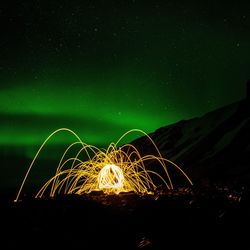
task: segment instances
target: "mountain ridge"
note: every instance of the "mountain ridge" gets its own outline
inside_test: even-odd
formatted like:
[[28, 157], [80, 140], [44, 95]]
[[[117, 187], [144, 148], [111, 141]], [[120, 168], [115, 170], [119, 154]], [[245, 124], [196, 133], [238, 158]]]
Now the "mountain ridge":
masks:
[[[247, 184], [250, 183], [250, 112], [249, 90], [247, 98], [230, 104], [209, 112], [202, 116], [193, 118], [188, 120], [182, 120], [176, 123], [162, 127], [149, 134], [159, 149], [163, 157], [169, 159], [177, 164], [196, 182], [207, 182], [239, 183]], [[139, 150], [142, 155], [146, 154], [150, 154], [154, 151], [153, 147], [144, 136], [133, 141], [132, 142]]]

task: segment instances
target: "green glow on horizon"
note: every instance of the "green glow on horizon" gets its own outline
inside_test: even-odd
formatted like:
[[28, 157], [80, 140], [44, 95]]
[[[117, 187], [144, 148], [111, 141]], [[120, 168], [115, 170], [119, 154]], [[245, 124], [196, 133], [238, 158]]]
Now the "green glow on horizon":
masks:
[[[249, 25], [249, 3], [237, 4], [226, 0], [212, 6], [209, 2], [169, 1], [150, 1], [114, 1], [110, 4], [95, 2], [87, 3], [83, 2], [75, 3], [43, 0], [41, 5], [34, 1], [23, 4], [13, 4], [9, 2], [9, 9], [14, 11], [3, 11], [3, 25], [12, 32], [6, 32], [2, 39], [3, 46], [0, 63], [0, 147], [33, 148], [40, 144], [50, 132], [61, 127], [68, 127], [77, 132], [88, 144], [101, 145], [108, 145], [130, 129], [138, 128], [148, 133], [153, 132], [160, 127], [186, 119], [200, 116], [209, 111], [242, 99], [245, 95], [245, 83], [249, 76], [249, 56], [250, 46]], [[58, 144], [68, 143], [68, 138], [59, 137]]]
[[[12, 145], [17, 146], [28, 145], [32, 146], [37, 145], [53, 130], [59, 127], [69, 127], [77, 131], [85, 139], [87, 143], [99, 145], [107, 145], [129, 129], [137, 128], [142, 129], [148, 132], [152, 132], [159, 127], [181, 119], [182, 115], [169, 112], [169, 114], [163, 109], [158, 109], [161, 105], [162, 100], [158, 98], [160, 92], [152, 86], [148, 89], [142, 84], [143, 80], [123, 79], [104, 79], [103, 82], [92, 79], [78, 79], [79, 85], [75, 83], [71, 85], [63, 81], [57, 82], [53, 80], [42, 81], [35, 85], [31, 82], [12, 88], [8, 88], [0, 92], [0, 97], [1, 101], [0, 112], [6, 116], [1, 125], [0, 140], [0, 145]], [[70, 139], [66, 138], [58, 138], [57, 143], [68, 143]], [[151, 95], [151, 100], [146, 99]]]

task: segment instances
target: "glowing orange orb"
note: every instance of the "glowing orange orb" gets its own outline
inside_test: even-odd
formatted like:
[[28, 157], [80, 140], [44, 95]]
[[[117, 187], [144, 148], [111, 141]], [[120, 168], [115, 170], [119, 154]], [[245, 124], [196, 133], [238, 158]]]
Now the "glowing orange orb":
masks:
[[122, 191], [123, 190], [124, 178], [123, 172], [121, 168], [117, 166], [112, 164], [107, 164], [109, 165], [105, 165], [100, 171], [98, 175], [98, 181], [99, 189], [101, 189], [109, 193], [109, 192], [113, 192], [118, 193]]

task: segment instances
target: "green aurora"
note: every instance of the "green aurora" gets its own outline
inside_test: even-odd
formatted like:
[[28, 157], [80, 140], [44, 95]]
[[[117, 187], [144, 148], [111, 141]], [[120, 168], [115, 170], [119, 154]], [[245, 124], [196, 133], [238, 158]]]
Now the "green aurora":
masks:
[[[149, 133], [160, 127], [182, 120], [200, 116], [209, 111], [244, 98], [245, 94], [245, 83], [249, 77], [250, 53], [250, 38], [249, 33], [250, 21], [248, 4], [234, 3], [230, 1], [196, 3], [192, 1], [127, 1], [120, 3], [116, 1], [100, 2], [91, 1], [70, 3], [66, 1], [36, 1], [15, 2], [15, 8], [10, 4], [2, 7], [2, 15], [6, 30], [1, 42], [2, 48], [0, 62], [0, 111], [1, 115], [0, 134], [0, 144], [2, 155], [21, 154], [31, 157], [48, 135], [56, 129], [66, 127], [73, 130], [88, 144], [104, 146], [119, 139], [121, 135], [130, 129], [137, 128]], [[58, 135], [50, 143], [67, 144], [75, 140], [72, 136]]]

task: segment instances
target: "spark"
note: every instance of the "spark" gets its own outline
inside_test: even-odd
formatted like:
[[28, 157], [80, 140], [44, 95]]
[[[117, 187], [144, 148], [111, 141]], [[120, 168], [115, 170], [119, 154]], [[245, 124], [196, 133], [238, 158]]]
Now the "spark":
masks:
[[[71, 133], [77, 140], [68, 146], [62, 155], [60, 159], [54, 175], [47, 181], [43, 185], [35, 195], [36, 199], [46, 196], [53, 197], [58, 194], [77, 194], [81, 195], [95, 191], [102, 191], [107, 194], [113, 193], [118, 194], [122, 192], [133, 192], [141, 194], [149, 194], [154, 192], [157, 188], [156, 179], [168, 189], [174, 188], [169, 172], [168, 168], [173, 167], [181, 174], [188, 183], [192, 185], [192, 182], [188, 176], [178, 165], [162, 156], [154, 141], [143, 131], [139, 129], [130, 130], [122, 135], [116, 143], [111, 143], [107, 149], [100, 149], [92, 145], [84, 143], [78, 135], [73, 131], [67, 128], [60, 128], [51, 133], [45, 140], [40, 147], [28, 168], [17, 194], [15, 201], [18, 201], [23, 188], [27, 180], [28, 175], [42, 150], [49, 140], [56, 134], [63, 131]], [[130, 144], [126, 144], [118, 146], [128, 134], [137, 132], [145, 136], [156, 150], [156, 155], [146, 155], [142, 156], [134, 145]], [[154, 171], [146, 168], [146, 163], [154, 161], [158, 167], [160, 165], [161, 171]], [[70, 155], [70, 150], [76, 147], [81, 147], [74, 156]]]

